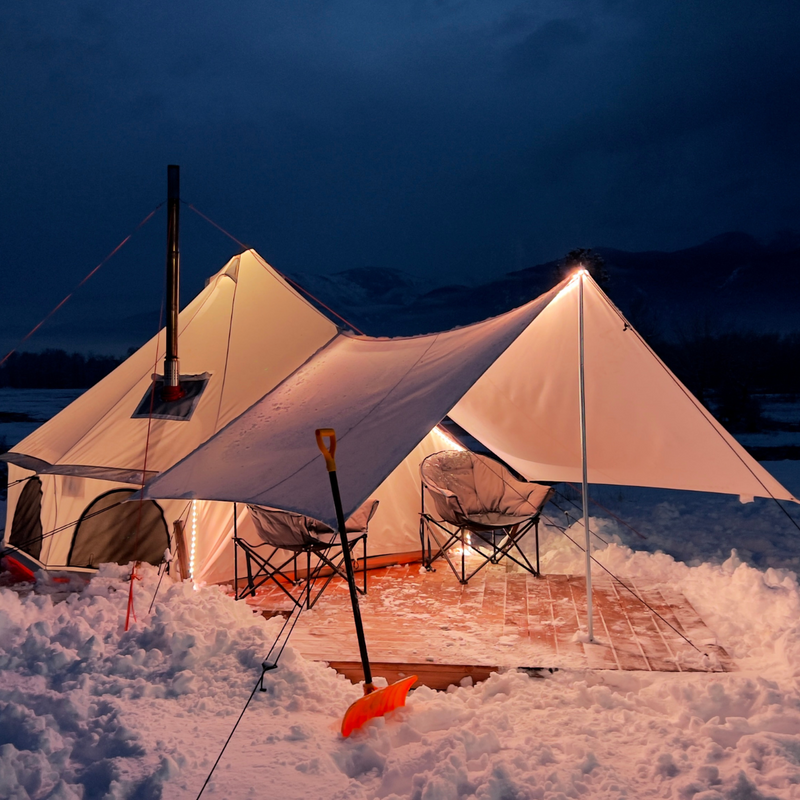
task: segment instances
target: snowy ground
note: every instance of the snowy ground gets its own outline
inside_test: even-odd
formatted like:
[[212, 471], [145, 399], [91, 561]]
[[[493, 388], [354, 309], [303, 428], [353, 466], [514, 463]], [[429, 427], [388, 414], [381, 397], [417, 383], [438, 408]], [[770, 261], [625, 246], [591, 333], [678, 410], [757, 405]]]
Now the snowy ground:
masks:
[[[542, 680], [509, 671], [476, 686], [453, 687], [445, 694], [421, 688], [410, 695], [408, 706], [344, 741], [337, 731], [344, 710], [361, 692], [325, 666], [305, 661], [288, 647], [277, 670], [265, 676], [266, 693], [257, 692], [203, 798], [455, 799], [502, 800], [537, 798], [692, 798], [696, 800], [800, 798], [800, 591], [796, 575], [800, 561], [800, 534], [774, 504], [688, 493], [603, 489], [596, 498], [649, 538], [644, 541], [612, 519], [593, 515], [591, 524], [609, 542], [595, 556], [619, 576], [670, 583], [684, 593], [740, 667], [737, 673], [708, 675], [562, 671]], [[157, 582], [153, 569], [135, 583], [138, 623], [123, 633], [128, 586], [126, 568], [107, 567], [85, 588], [56, 603], [53, 595], [0, 589], [0, 798], [195, 798], [254, 685], [278, 623], [261, 619], [211, 586], [195, 591], [188, 585], [163, 585], [150, 615], [147, 610]], [[550, 572], [581, 572], [583, 555], [552, 528], [543, 533], [544, 569]], [[765, 465], [795, 494], [800, 493], [800, 462], [784, 461]]]

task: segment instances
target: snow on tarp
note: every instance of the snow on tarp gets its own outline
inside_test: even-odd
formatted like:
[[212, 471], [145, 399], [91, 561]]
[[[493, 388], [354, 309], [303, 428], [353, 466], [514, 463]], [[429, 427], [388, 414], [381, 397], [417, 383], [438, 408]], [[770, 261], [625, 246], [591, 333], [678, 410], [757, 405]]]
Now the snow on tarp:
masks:
[[[524, 306], [487, 321], [444, 333], [410, 338], [378, 339], [340, 334], [286, 380], [190, 455], [148, 485], [145, 497], [239, 501], [296, 511], [335, 524], [327, 477], [313, 436], [315, 428], [334, 427], [338, 436], [337, 464], [346, 516], [358, 507], [448, 412], [469, 432], [531, 479], [553, 481], [580, 479], [577, 367], [578, 345], [577, 280], [573, 278]], [[713, 419], [647, 347], [592, 280], [584, 273], [587, 292], [587, 415], [589, 434], [589, 478], [591, 482], [698, 490], [794, 500], [791, 494], [764, 470]]]

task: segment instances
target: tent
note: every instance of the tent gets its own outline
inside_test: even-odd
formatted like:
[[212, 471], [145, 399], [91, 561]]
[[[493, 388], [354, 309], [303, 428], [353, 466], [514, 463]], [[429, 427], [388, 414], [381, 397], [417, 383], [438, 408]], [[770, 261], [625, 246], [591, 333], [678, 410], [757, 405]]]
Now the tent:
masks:
[[[334, 523], [325, 467], [313, 441], [316, 427], [335, 427], [339, 440], [337, 462], [347, 514], [371, 496], [382, 501], [370, 528], [369, 554], [404, 560], [418, 553], [419, 464], [426, 455], [452, 446], [436, 426], [446, 414], [529, 480], [580, 481], [582, 471], [578, 390], [579, 342], [578, 285], [585, 287], [586, 409], [589, 482], [649, 486], [795, 499], [739, 446], [659, 360], [590, 278], [567, 280], [536, 300], [498, 317], [444, 333], [394, 339], [372, 338], [340, 330], [293, 290], [252, 250], [227, 264], [180, 315], [181, 368], [204, 384], [187, 418], [173, 419], [146, 413], [151, 376], [163, 355], [160, 336], [148, 343], [107, 378], [11, 450], [9, 482], [27, 478], [9, 489], [7, 542], [18, 544], [42, 536], [38, 561], [47, 567], [78, 566], [145, 550], [157, 554], [169, 522], [188, 515], [195, 580], [219, 581], [231, 578], [233, 503], [253, 503], [301, 512]], [[124, 525], [92, 524], [136, 503], [119, 503], [109, 492], [132, 493], [144, 480], [154, 541], [118, 543]], [[245, 509], [239, 505], [239, 531], [246, 538], [253, 536]], [[102, 503], [116, 507], [93, 517]]]
[[337, 429], [339, 479], [346, 513], [351, 513], [400, 466], [446, 414], [530, 481], [582, 481], [579, 408], [579, 287], [585, 288], [585, 364], [588, 479], [591, 483], [670, 488], [797, 500], [758, 464], [689, 392], [640, 337], [585, 271], [531, 302], [493, 319], [443, 333], [395, 339], [372, 338], [341, 331], [306, 363], [198, 449], [149, 483], [144, 493], [147, 498], [195, 498], [245, 502], [298, 511], [334, 524], [335, 520], [323, 460], [313, 439], [316, 427]]
[[[10, 465], [5, 543], [22, 551], [31, 565], [56, 569], [95, 566], [102, 561], [161, 560], [174, 520], [184, 518], [194, 554], [193, 575], [198, 580], [224, 580], [232, 570], [231, 530], [234, 522], [231, 503], [171, 501], [148, 502], [140, 522], [136, 503], [123, 503], [140, 487], [143, 480], [166, 470], [266, 394], [339, 334], [336, 326], [296, 292], [255, 251], [247, 251], [234, 258], [207, 282], [205, 289], [181, 312], [179, 319], [181, 370], [187, 382], [200, 382], [203, 388], [181, 419], [149, 411], [152, 376], [164, 361], [164, 331], [127, 359], [116, 370], [17, 445], [5, 456]], [[238, 520], [242, 536], [253, 535], [246, 510], [241, 508]], [[416, 522], [405, 538], [417, 546]], [[389, 549], [399, 553], [403, 542], [390, 542]], [[431, 441], [427, 450], [442, 449], [443, 443]]]

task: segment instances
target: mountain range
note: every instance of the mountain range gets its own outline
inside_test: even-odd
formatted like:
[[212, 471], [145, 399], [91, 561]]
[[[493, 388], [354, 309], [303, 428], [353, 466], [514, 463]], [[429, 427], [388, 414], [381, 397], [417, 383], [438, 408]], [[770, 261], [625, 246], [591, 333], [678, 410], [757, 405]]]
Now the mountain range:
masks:
[[[691, 248], [670, 252], [633, 252], [601, 246], [591, 251], [603, 257], [608, 278], [604, 288], [612, 300], [648, 341], [678, 340], [728, 332], [783, 333], [800, 331], [800, 232], [785, 232], [766, 244], [745, 233], [727, 233]], [[564, 273], [563, 261], [555, 260], [506, 273], [484, 283], [454, 284], [433, 274], [424, 278], [400, 270], [374, 266], [360, 266], [330, 275], [290, 272], [289, 277], [348, 322], [336, 321], [374, 336], [411, 335], [445, 330], [497, 315], [533, 299], [554, 286]], [[89, 298], [76, 297], [64, 312], [43, 328], [25, 349], [57, 348], [71, 352], [121, 355], [147, 341], [158, 327], [158, 312], [139, 310], [124, 316], [114, 309], [88, 308]], [[6, 349], [19, 344], [16, 338], [8, 337]]]
[[[765, 243], [745, 233], [726, 233], [694, 247], [672, 252], [651, 251], [632, 252], [606, 247], [593, 248], [604, 259], [608, 280], [604, 288], [613, 301], [646, 338], [673, 338], [705, 332], [716, 334], [731, 331], [742, 331], [786, 333], [800, 329], [800, 232], [788, 231]], [[551, 288], [563, 273], [563, 261], [553, 261], [512, 272], [480, 285], [435, 284], [435, 278], [426, 281], [397, 270], [374, 267], [355, 268], [328, 276], [305, 274], [290, 276], [358, 329], [375, 336], [413, 335], [468, 324], [519, 306]]]

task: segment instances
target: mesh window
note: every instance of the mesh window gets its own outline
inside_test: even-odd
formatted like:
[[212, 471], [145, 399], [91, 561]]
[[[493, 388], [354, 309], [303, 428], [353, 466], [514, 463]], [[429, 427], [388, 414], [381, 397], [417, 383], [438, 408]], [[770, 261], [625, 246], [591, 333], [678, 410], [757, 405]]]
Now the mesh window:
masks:
[[160, 563], [165, 550], [169, 546], [168, 529], [162, 510], [152, 499], [141, 502], [141, 518], [139, 502], [123, 502], [136, 491], [132, 489], [120, 489], [111, 491], [98, 497], [85, 509], [77, 525], [68, 560], [70, 566], [94, 567], [107, 562], [125, 564], [135, 560], [155, 564]]
[[43, 532], [41, 518], [42, 483], [38, 477], [34, 477], [28, 480], [21, 493], [15, 509], [9, 543], [39, 560], [41, 551]]

